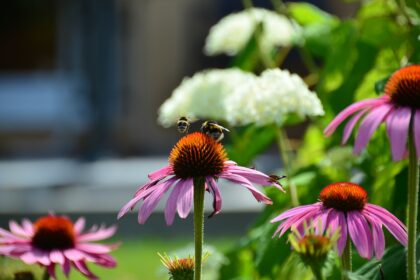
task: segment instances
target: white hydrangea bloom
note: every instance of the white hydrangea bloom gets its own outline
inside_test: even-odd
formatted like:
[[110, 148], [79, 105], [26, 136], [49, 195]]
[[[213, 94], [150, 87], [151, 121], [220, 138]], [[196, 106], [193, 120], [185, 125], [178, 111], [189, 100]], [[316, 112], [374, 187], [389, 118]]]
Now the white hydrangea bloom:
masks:
[[288, 114], [294, 113], [301, 117], [310, 116], [318, 116], [324, 114], [322, 105], [315, 93], [310, 91], [302, 79], [297, 74], [290, 74], [288, 70], [270, 69], [263, 72], [259, 78], [255, 79], [255, 82], [244, 84], [236, 89], [225, 101], [227, 121], [232, 125], [244, 125], [252, 123], [260, 126], [274, 123], [278, 125], [283, 124]]
[[185, 78], [179, 86], [173, 91], [172, 96], [163, 103], [159, 109], [159, 115], [158, 119], [159, 123], [166, 127], [176, 124], [177, 120], [183, 116], [192, 120], [199, 119], [209, 119], [221, 121], [226, 121], [226, 117], [225, 98], [235, 90], [237, 86], [247, 83], [251, 80], [255, 79], [255, 75], [233, 68], [228, 69], [214, 69], [196, 73], [193, 77]]
[[269, 51], [278, 46], [289, 46], [298, 41], [301, 36], [301, 29], [297, 24], [291, 21], [286, 17], [278, 14], [272, 11], [260, 8], [251, 8], [240, 12], [231, 14], [223, 18], [215, 25], [211, 29], [206, 41], [204, 50], [207, 55], [215, 55], [223, 53], [230, 55], [235, 55], [242, 50], [250, 39], [255, 29], [259, 23], [263, 23], [263, 31], [261, 35], [261, 46], [264, 51]]

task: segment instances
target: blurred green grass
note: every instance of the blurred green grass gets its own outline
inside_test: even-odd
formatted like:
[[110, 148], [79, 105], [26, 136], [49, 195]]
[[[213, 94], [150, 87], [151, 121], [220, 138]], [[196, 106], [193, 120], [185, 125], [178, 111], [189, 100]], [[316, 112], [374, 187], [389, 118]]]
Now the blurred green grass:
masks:
[[[116, 238], [115, 240], [123, 242], [118, 249], [112, 253], [118, 263], [116, 269], [108, 269], [99, 267], [95, 265], [88, 265], [94, 273], [104, 280], [158, 280], [169, 279], [164, 273], [159, 275], [158, 271], [162, 267], [157, 252], [164, 253], [184, 248], [192, 243], [193, 239], [175, 238], [170, 238], [166, 237], [161, 239], [155, 238], [144, 238], [136, 240], [131, 239], [125, 240]], [[36, 276], [41, 279], [42, 270], [37, 267], [27, 266], [18, 261], [3, 258], [0, 262], [0, 280], [13, 280], [13, 272], [18, 271], [33, 271]], [[234, 242], [234, 238], [215, 239], [206, 240], [206, 244], [215, 247], [217, 250], [222, 252], [228, 249]], [[69, 280], [79, 280], [86, 279], [79, 272], [72, 270]], [[58, 280], [63, 280], [67, 278], [61, 273], [57, 266], [57, 272]]]

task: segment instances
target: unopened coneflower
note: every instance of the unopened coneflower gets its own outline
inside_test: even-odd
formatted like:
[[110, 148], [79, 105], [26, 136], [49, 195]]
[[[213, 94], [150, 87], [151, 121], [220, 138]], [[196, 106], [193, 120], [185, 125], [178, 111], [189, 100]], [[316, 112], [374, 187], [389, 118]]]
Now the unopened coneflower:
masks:
[[149, 181], [136, 192], [134, 196], [120, 211], [118, 217], [120, 218], [142, 200], [144, 201], [139, 210], [138, 219], [139, 223], [144, 223], [151, 214], [165, 193], [171, 190], [165, 209], [165, 218], [168, 225], [172, 224], [176, 211], [181, 218], [186, 218], [194, 205], [194, 225], [196, 274], [195, 279], [201, 279], [201, 261], [203, 237], [204, 194], [206, 190], [213, 195], [213, 212], [210, 216], [217, 214], [222, 210], [222, 200], [217, 181], [222, 178], [242, 186], [249, 190], [257, 201], [267, 204], [272, 204], [271, 200], [265, 195], [254, 187], [253, 183], [269, 186], [274, 186], [283, 191], [282, 187], [278, 181], [263, 173], [253, 169], [239, 166], [234, 161], [229, 161], [222, 145], [206, 134], [201, 132], [193, 132], [183, 137], [176, 143], [169, 156], [169, 165], [148, 175]]
[[62, 216], [50, 215], [39, 218], [34, 224], [25, 218], [21, 225], [11, 220], [9, 224], [10, 232], [0, 228], [0, 255], [6, 256], [19, 259], [28, 264], [36, 264], [45, 268], [45, 274], [44, 279], [51, 277], [56, 280], [56, 274], [55, 270], [56, 266], [60, 267], [65, 275], [68, 276], [72, 267], [83, 274], [87, 278], [92, 280], [98, 278], [87, 266], [88, 261], [104, 267], [111, 268], [116, 267], [116, 261], [109, 254], [115, 247], [115, 245], [107, 245], [95, 243], [97, 241], [111, 237], [117, 231], [115, 226], [107, 228], [103, 227], [94, 227], [87, 232], [83, 233], [85, 222], [84, 218], [80, 218], [73, 224], [69, 218]]
[[340, 228], [340, 237], [337, 243], [338, 254], [342, 257], [342, 265], [345, 270], [351, 270], [351, 262], [349, 262], [351, 253], [351, 239], [361, 257], [368, 259], [375, 255], [377, 259], [381, 259], [383, 255], [385, 246], [385, 240], [382, 225], [403, 245], [407, 246], [407, 233], [404, 224], [393, 215], [385, 209], [376, 205], [368, 203], [367, 192], [359, 185], [348, 182], [339, 182], [328, 185], [322, 190], [319, 197], [320, 201], [313, 204], [300, 206], [296, 207], [284, 212], [270, 222], [276, 222], [283, 221], [278, 228], [275, 234], [283, 235], [289, 228], [294, 227], [300, 230], [304, 224], [314, 220], [321, 220], [321, 231], [325, 228], [329, 228], [334, 231]]
[[358, 154], [366, 147], [372, 135], [381, 123], [385, 123], [388, 136], [391, 146], [391, 153], [394, 161], [399, 161], [405, 158], [408, 153], [409, 157], [408, 192], [408, 241], [407, 259], [408, 279], [412, 280], [416, 279], [416, 255], [415, 248], [417, 216], [419, 182], [418, 175], [420, 152], [420, 65], [410, 65], [398, 70], [390, 77], [385, 86], [383, 95], [377, 98], [369, 99], [354, 103], [345, 109], [339, 114], [335, 118], [327, 127], [323, 132], [328, 136], [332, 134], [341, 123], [351, 116], [352, 116], [344, 128], [342, 143], [346, 143], [350, 136], [352, 131], [360, 119], [363, 119], [360, 124], [355, 141], [354, 151]]
[[[190, 256], [183, 258], [174, 257], [172, 258], [166, 254], [157, 254], [160, 256], [162, 264], [166, 267], [170, 276], [170, 280], [194, 280], [194, 271], [195, 263], [194, 258]], [[208, 257], [208, 254], [204, 254], [203, 261]]]
[[[323, 228], [320, 219], [317, 225], [312, 224], [308, 227], [304, 222], [304, 229], [302, 234], [296, 227], [292, 227], [291, 231], [292, 231], [288, 238], [294, 251], [298, 254], [301, 260], [306, 266], [310, 267], [315, 277], [319, 280], [324, 279], [322, 270], [327, 260], [328, 255], [334, 248], [340, 235], [340, 230], [338, 227], [334, 232], [329, 227], [324, 233], [324, 230], [320, 231], [319, 228]], [[315, 224], [315, 221], [311, 222]]]

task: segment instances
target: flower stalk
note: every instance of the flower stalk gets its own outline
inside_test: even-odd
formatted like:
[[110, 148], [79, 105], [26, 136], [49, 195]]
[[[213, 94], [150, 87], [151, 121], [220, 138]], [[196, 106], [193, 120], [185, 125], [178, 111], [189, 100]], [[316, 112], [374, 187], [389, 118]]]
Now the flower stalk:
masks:
[[194, 233], [195, 255], [194, 280], [201, 280], [202, 266], [202, 252], [204, 236], [204, 202], [205, 186], [205, 182], [204, 178], [198, 177], [200, 178], [194, 178]]
[[50, 278], [50, 276], [47, 268], [45, 268], [45, 269], [42, 276], [42, 280], [49, 280]]
[[418, 200], [419, 182], [419, 167], [418, 160], [416, 154], [416, 150], [413, 139], [413, 134], [411, 128], [410, 132], [408, 148], [409, 150], [408, 180], [408, 218], [407, 222], [408, 232], [407, 264], [407, 279], [411, 280], [415, 280], [417, 275], [416, 266], [416, 233], [418, 205], [417, 204]]
[[351, 272], [352, 270], [352, 252], [350, 238], [347, 238], [346, 246], [345, 247], [341, 258], [342, 262], [342, 279], [344, 280], [348, 280], [349, 278], [347, 274], [347, 272]]
[[298, 194], [296, 185], [292, 182], [290, 175], [291, 175], [290, 164], [291, 159], [290, 158], [291, 147], [290, 142], [284, 129], [277, 127], [277, 141], [279, 152], [279, 154], [284, 166], [284, 170], [288, 186], [290, 191], [291, 201], [293, 206], [298, 206], [299, 204]]

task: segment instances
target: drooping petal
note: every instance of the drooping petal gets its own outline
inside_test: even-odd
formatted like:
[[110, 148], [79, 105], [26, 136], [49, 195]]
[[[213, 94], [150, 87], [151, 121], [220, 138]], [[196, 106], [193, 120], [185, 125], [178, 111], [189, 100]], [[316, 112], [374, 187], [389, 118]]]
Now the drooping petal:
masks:
[[142, 199], [149, 195], [163, 186], [167, 181], [166, 182], [156, 185], [150, 188], [139, 194], [133, 198], [127, 203], [122, 207], [118, 214], [117, 218], [119, 219], [127, 213], [131, 209]]
[[343, 135], [341, 143], [344, 144], [347, 142], [352, 132], [354, 127], [358, 121], [368, 110], [369, 109], [366, 109], [361, 111], [351, 118], [345, 126], [344, 130], [343, 131]]
[[339, 113], [326, 128], [325, 127], [324, 133], [326, 136], [330, 136], [343, 121], [351, 115], [356, 112], [362, 109], [367, 108], [371, 108], [380, 104], [386, 103], [388, 99], [385, 97], [381, 97], [377, 98], [369, 99], [355, 103], [349, 106]]
[[63, 264], [61, 266], [62, 270], [64, 275], [68, 278], [70, 272], [71, 264], [70, 266], [70, 261], [67, 259], [65, 259]]
[[213, 212], [209, 215], [209, 219], [210, 218], [219, 213], [220, 213], [222, 206], [222, 200], [221, 196], [217, 183], [213, 177], [207, 177], [206, 180], [207, 185], [209, 186], [209, 190], [213, 196]]
[[47, 269], [49, 276], [53, 278], [53, 279], [57, 279], [55, 271], [55, 264], [53, 263], [51, 264], [47, 267]]
[[406, 227], [392, 214], [385, 209], [376, 205], [371, 204], [367, 204], [364, 209], [364, 211], [381, 221], [388, 230], [402, 245], [407, 246], [408, 239]]
[[333, 210], [330, 214], [328, 220], [328, 228], [333, 232], [340, 228], [340, 236], [337, 242], [337, 250], [339, 255], [341, 256], [346, 245], [347, 241], [347, 225], [346, 218], [344, 213], [340, 211]]
[[372, 234], [368, 224], [366, 220], [360, 211], [347, 211], [347, 220], [348, 230], [351, 238], [355, 246], [361, 257], [368, 259], [372, 258], [373, 249], [373, 245]]
[[298, 228], [302, 226], [304, 222], [308, 223], [319, 218], [322, 213], [322, 208], [313, 208], [313, 209], [303, 213], [293, 216], [286, 220], [281, 224], [280, 225], [276, 231], [273, 236], [279, 234], [279, 236], [282, 236], [289, 228], [294, 227]]
[[178, 213], [181, 218], [186, 218], [191, 210], [193, 202], [194, 189], [193, 180], [191, 179], [186, 179], [181, 187], [181, 189], [178, 198], [177, 207]]
[[409, 108], [401, 107], [396, 109], [391, 113], [389, 115], [386, 122], [387, 128], [387, 132], [391, 143], [391, 147], [392, 157], [394, 161], [398, 161], [403, 159], [406, 151], [406, 147], [408, 134], [411, 115], [411, 109]]
[[420, 110], [416, 110], [413, 119], [413, 134], [415, 146], [416, 148], [417, 158], [420, 158]]
[[154, 191], [145, 199], [138, 213], [138, 223], [143, 224], [151, 214], [152, 212], [156, 207], [158, 203], [167, 190], [168, 190], [177, 179], [178, 178], [172, 178], [153, 188]]
[[167, 201], [164, 214], [165, 214], [165, 218], [166, 222], [167, 225], [171, 225], [173, 222], [175, 216], [178, 198], [181, 188], [184, 184], [184, 180], [181, 180], [177, 183], [176, 183]]
[[224, 172], [220, 176], [220, 177], [228, 180], [237, 184], [239, 184], [247, 188], [259, 202], [262, 202], [266, 204], [272, 204], [272, 201], [266, 196], [255, 188], [249, 180], [243, 177], [242, 176]]
[[361, 124], [355, 141], [354, 152], [358, 154], [365, 148], [372, 135], [377, 128], [384, 119], [389, 112], [393, 107], [392, 105], [388, 104], [384, 104], [372, 110], [364, 119]]
[[373, 242], [375, 254], [376, 258], [379, 260], [381, 259], [384, 253], [385, 245], [385, 239], [382, 227], [382, 223], [373, 216], [369, 214], [365, 214], [364, 211], [362, 212], [367, 220], [368, 220], [372, 227]]
[[297, 215], [303, 214], [309, 211], [316, 209], [316, 210], [320, 209], [320, 203], [316, 203], [314, 204], [299, 206], [296, 207], [288, 210], [282, 213], [270, 221], [272, 223], [277, 222], [290, 217]]
[[161, 179], [169, 175], [173, 174], [173, 170], [172, 166], [167, 166], [160, 169], [149, 174], [148, 173], [148, 178], [153, 181], [154, 180]]
[[230, 166], [226, 168], [226, 172], [229, 173], [241, 176], [249, 180], [250, 182], [264, 186], [271, 185], [273, 185], [279, 189], [284, 192], [284, 190], [280, 184], [274, 182], [270, 182], [270, 177], [267, 175], [261, 172], [254, 169], [244, 167], [240, 166]]
[[99, 280], [99, 279], [96, 275], [91, 272], [84, 261], [77, 261], [73, 263], [76, 269], [80, 271], [80, 272], [91, 280]]

